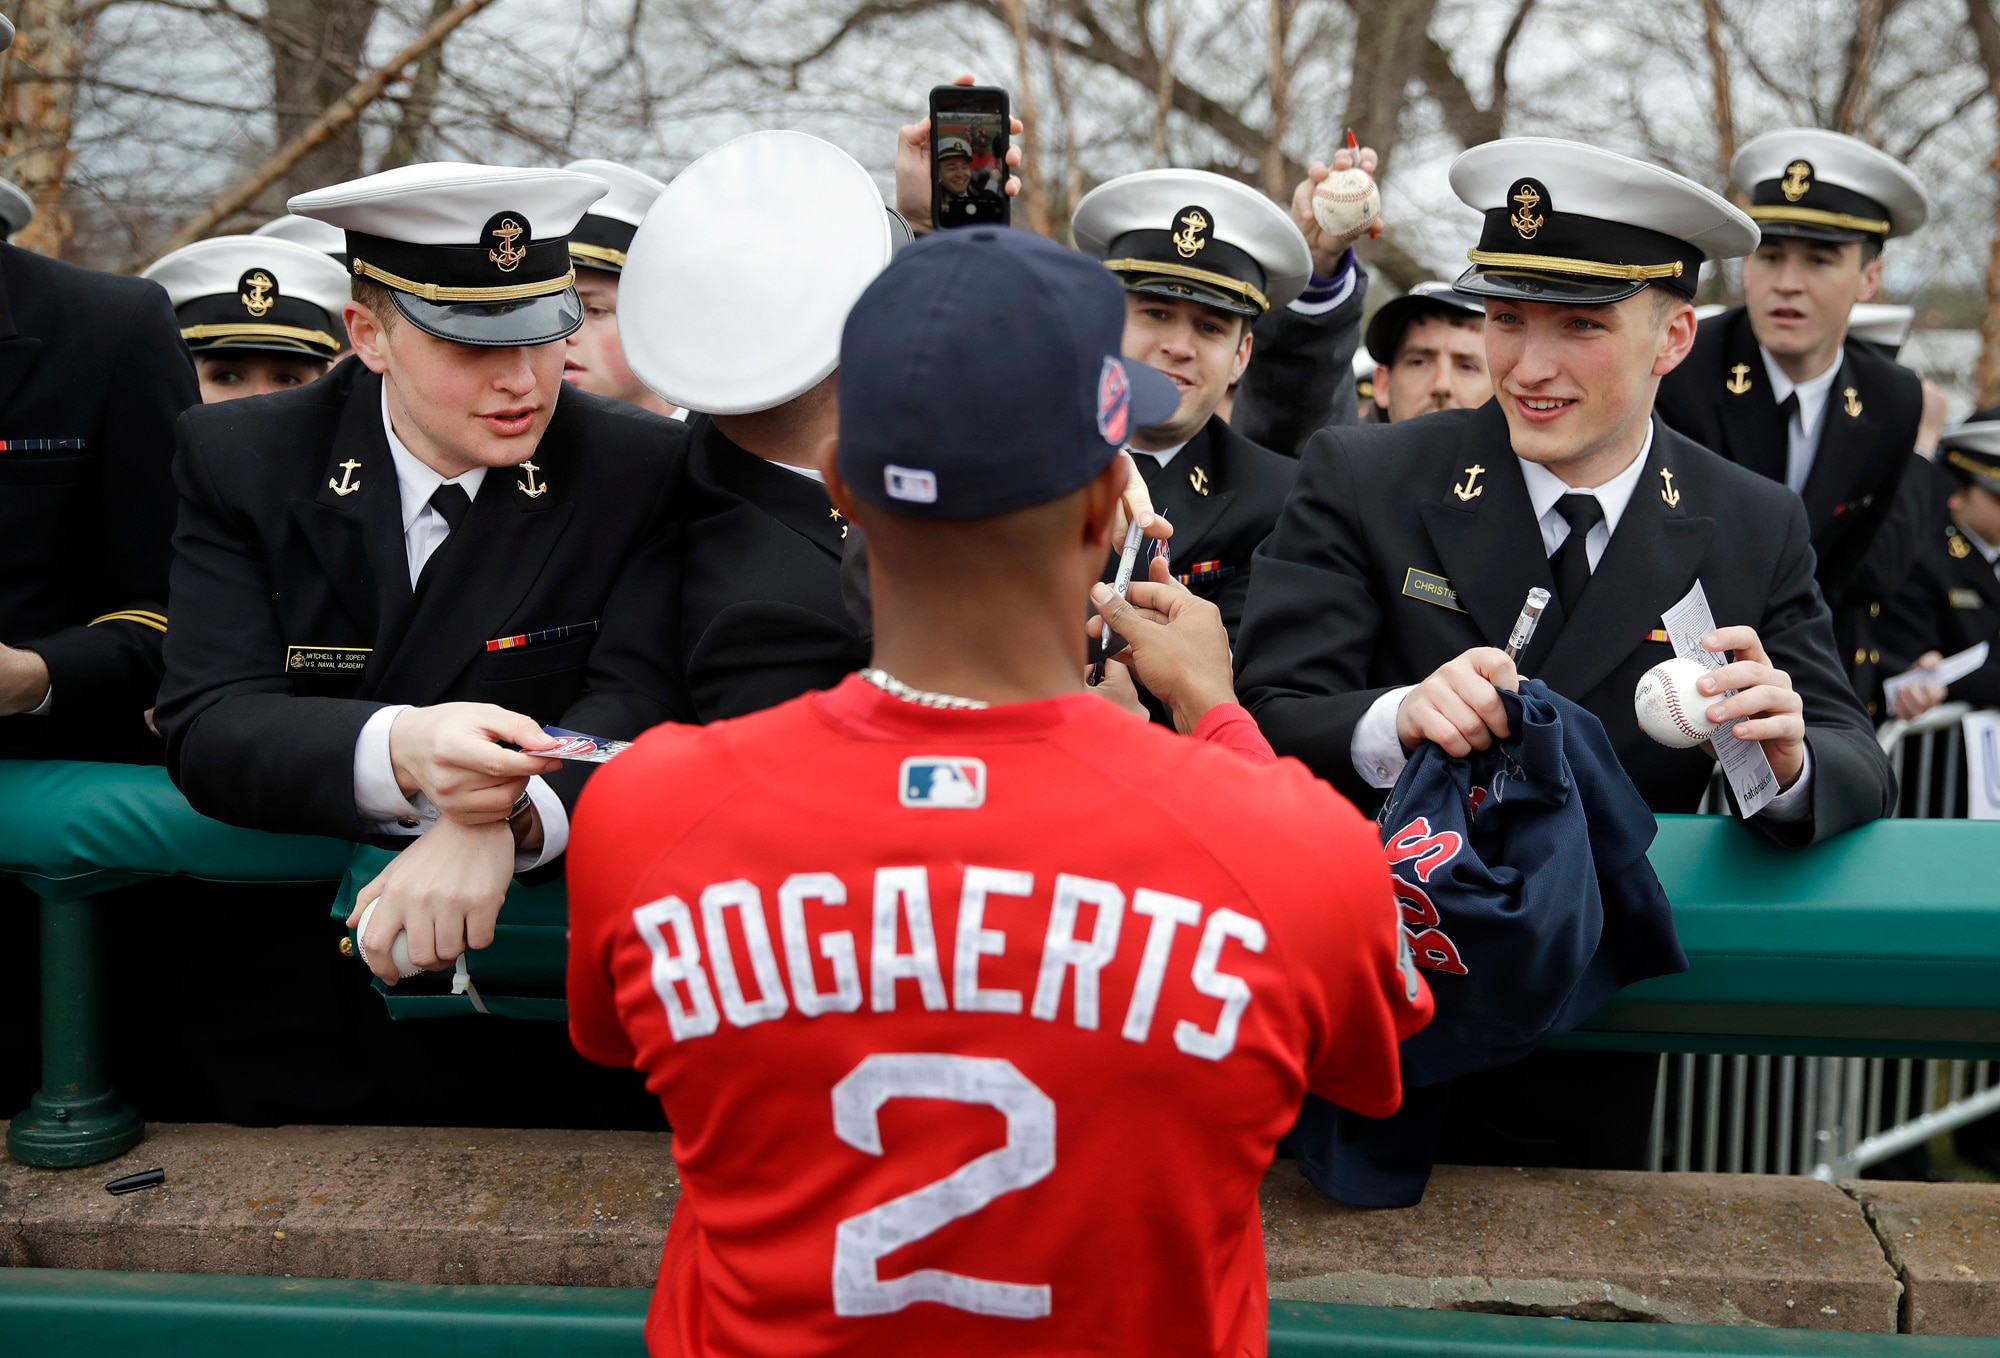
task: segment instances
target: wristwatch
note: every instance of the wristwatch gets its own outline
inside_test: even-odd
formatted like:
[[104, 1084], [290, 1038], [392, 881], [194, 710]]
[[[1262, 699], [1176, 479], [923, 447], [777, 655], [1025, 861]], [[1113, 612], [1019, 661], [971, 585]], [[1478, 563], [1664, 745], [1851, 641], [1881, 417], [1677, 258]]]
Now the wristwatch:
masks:
[[525, 786], [512, 805], [505, 819], [510, 824], [516, 820], [532, 806], [532, 799], [528, 790]]

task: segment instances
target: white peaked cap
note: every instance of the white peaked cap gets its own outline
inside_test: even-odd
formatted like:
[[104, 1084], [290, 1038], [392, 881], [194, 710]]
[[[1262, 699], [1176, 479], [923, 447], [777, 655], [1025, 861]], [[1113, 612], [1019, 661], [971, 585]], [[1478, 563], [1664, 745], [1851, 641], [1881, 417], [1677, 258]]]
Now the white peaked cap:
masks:
[[774, 408], [808, 391], [835, 371], [847, 312], [892, 256], [890, 215], [870, 174], [846, 152], [816, 137], [792, 131], [762, 131], [737, 138], [711, 151], [679, 174], [655, 200], [631, 243], [620, 286], [619, 331], [627, 363], [649, 388], [673, 404], [711, 414], [742, 414]]

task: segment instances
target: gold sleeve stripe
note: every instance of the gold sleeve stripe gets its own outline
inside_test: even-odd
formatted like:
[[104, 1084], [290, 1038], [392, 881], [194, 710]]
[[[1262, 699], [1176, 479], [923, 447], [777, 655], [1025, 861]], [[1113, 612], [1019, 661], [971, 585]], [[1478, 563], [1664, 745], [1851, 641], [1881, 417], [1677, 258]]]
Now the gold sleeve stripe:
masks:
[[415, 282], [356, 258], [351, 261], [353, 273], [375, 280], [390, 288], [417, 296], [429, 302], [459, 302], [494, 303], [519, 300], [561, 292], [572, 286], [575, 280], [574, 266], [562, 277], [537, 282], [491, 287], [457, 287]]
[[168, 630], [167, 618], [163, 615], [142, 610], [125, 610], [104, 615], [92, 620], [88, 625], [93, 626], [112, 621], [123, 621], [136, 623], [164, 633]]
[[318, 345], [336, 353], [342, 347], [340, 341], [326, 331], [275, 324], [247, 323], [208, 324], [185, 327], [180, 332], [183, 338], [190, 341], [209, 339], [285, 339]]
[[1657, 265], [1618, 265], [1594, 261], [1543, 255], [1484, 251], [1474, 248], [1466, 253], [1470, 261], [1486, 268], [1515, 269], [1635, 282], [1681, 277], [1685, 268], [1681, 260]]
[[1146, 276], [1159, 276], [1188, 279], [1243, 296], [1265, 310], [1270, 310], [1266, 295], [1246, 282], [1221, 274], [1168, 262], [1130, 258], [1104, 260], [1105, 267], [1115, 272]]
[[568, 246], [571, 257], [588, 263], [595, 262], [607, 264], [622, 269], [627, 261], [627, 253], [613, 248], [580, 243], [572, 240]]
[[1761, 222], [1788, 222], [1819, 225], [1882, 235], [1887, 235], [1892, 228], [1892, 222], [1817, 209], [1773, 205], [1748, 207], [1745, 211], [1752, 219]]

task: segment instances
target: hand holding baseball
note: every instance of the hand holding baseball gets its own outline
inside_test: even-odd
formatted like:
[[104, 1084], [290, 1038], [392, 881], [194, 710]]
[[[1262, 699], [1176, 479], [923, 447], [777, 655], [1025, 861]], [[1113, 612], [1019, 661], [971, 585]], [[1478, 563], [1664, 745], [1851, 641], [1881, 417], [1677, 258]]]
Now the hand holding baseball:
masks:
[[1730, 738], [1761, 742], [1782, 790], [1790, 788], [1799, 779], [1805, 764], [1803, 705], [1787, 673], [1774, 666], [1754, 628], [1746, 626], [1722, 627], [1702, 638], [1701, 647], [1713, 653], [1734, 652], [1737, 659], [1702, 676], [1695, 687], [1704, 697], [1714, 697], [1736, 689], [1734, 696], [1711, 702], [1704, 715], [1718, 725], [1736, 719]]
[[[1291, 211], [1312, 252], [1314, 274], [1331, 278], [1348, 246], [1380, 225], [1380, 196], [1372, 181], [1378, 158], [1372, 147], [1343, 148], [1335, 152], [1331, 165], [1314, 164], [1294, 192]], [[1316, 201], [1332, 180], [1335, 192], [1324, 204]], [[1357, 199], [1352, 194], [1363, 189], [1360, 179], [1368, 181]], [[1351, 208], [1336, 208], [1336, 204], [1351, 202]], [[1323, 225], [1323, 214], [1335, 229]]]

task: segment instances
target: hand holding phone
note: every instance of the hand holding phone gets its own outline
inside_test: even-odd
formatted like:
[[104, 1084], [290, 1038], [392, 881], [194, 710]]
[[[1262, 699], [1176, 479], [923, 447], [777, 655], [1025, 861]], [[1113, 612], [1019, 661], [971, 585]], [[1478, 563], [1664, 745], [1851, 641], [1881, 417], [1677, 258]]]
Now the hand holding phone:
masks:
[[1010, 221], [1010, 203], [1007, 188], [1012, 123], [1007, 92], [994, 86], [944, 85], [930, 91], [930, 204], [933, 225], [941, 230], [973, 226], [1007, 226]]

